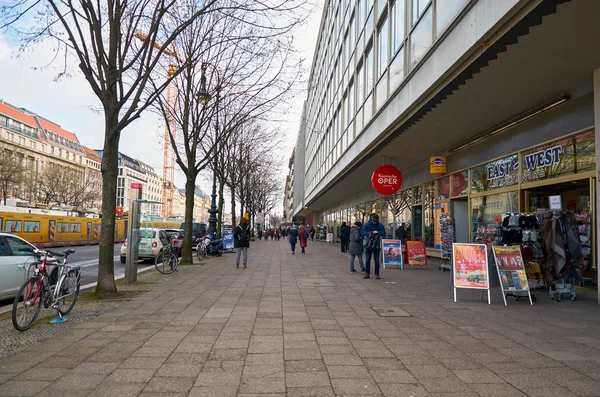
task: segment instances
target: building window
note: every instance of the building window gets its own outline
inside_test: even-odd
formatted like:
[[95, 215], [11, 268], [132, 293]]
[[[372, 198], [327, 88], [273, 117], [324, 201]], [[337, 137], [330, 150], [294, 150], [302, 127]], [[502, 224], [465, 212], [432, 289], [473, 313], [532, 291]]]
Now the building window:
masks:
[[421, 61], [433, 43], [432, 11], [432, 7], [429, 7], [414, 29], [410, 36], [411, 44], [410, 46], [411, 50], [411, 67], [413, 67]]
[[373, 55], [372, 46], [371, 46], [366, 50], [365, 61], [365, 73], [364, 77], [365, 93], [366, 96], [370, 94], [371, 90], [373, 89], [373, 73], [374, 69], [373, 67], [374, 59]]
[[378, 34], [378, 77], [384, 72], [387, 67], [389, 59], [388, 50], [389, 52], [389, 42], [388, 38], [389, 36], [388, 25], [387, 20], [384, 20], [379, 29]]
[[446, 29], [459, 13], [468, 2], [470, 0], [436, 0], [436, 31], [438, 36]]
[[390, 66], [389, 80], [390, 88], [390, 92], [395, 91], [403, 80], [405, 76], [404, 69], [405, 69], [404, 64], [405, 57], [404, 56], [404, 47], [398, 53], [392, 62]]
[[414, 25], [423, 14], [424, 14], [427, 7], [430, 4], [431, 0], [412, 0], [412, 24]]

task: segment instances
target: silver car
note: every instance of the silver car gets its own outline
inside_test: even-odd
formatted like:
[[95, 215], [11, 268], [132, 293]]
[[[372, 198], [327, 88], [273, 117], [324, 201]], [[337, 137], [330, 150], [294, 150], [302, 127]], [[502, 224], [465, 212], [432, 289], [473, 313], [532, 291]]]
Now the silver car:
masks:
[[[20, 237], [8, 233], [0, 232], [0, 299], [5, 299], [12, 298], [16, 296], [20, 287], [32, 273], [30, 266], [34, 264], [36, 260], [32, 253], [38, 250], [36, 247]], [[51, 275], [50, 278], [52, 279], [54, 269], [49, 268], [47, 272]]]

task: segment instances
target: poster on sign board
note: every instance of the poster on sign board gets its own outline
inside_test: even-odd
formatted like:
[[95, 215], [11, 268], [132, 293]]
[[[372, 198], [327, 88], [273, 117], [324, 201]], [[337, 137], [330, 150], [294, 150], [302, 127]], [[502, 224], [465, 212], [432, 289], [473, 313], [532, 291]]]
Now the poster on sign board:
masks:
[[233, 250], [234, 248], [234, 235], [231, 233], [226, 233], [228, 234], [223, 234], [223, 240], [224, 248], [228, 250]]
[[488, 303], [491, 304], [491, 298], [489, 288], [489, 274], [488, 267], [487, 246], [484, 244], [461, 244], [455, 243], [453, 246], [453, 254], [452, 258], [453, 262], [454, 298], [455, 303], [457, 300], [457, 288], [488, 290]]
[[559, 195], [555, 195], [553, 196], [549, 196], [549, 204], [550, 210], [554, 211], [558, 211], [562, 210], [562, 203], [561, 196]]
[[333, 243], [333, 233], [327, 233], [326, 236], [326, 242], [329, 243]]
[[520, 246], [493, 246], [494, 257], [503, 294], [504, 302], [507, 306], [506, 293], [526, 292], [530, 299], [530, 305], [532, 303], [525, 267], [521, 252]]
[[403, 269], [403, 255], [401, 242], [400, 240], [386, 239], [382, 239], [382, 243], [383, 263], [384, 269], [388, 265], [401, 266]]
[[422, 241], [407, 241], [407, 248], [408, 264], [412, 266], [427, 266], [427, 261], [425, 243]]

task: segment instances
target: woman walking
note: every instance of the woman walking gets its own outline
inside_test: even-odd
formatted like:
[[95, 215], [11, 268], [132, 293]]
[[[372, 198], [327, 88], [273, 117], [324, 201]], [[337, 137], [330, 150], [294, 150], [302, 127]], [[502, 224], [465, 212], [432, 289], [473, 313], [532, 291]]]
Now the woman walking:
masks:
[[350, 272], [352, 273], [356, 272], [354, 265], [355, 257], [357, 257], [361, 270], [361, 272], [365, 272], [365, 268], [363, 263], [362, 254], [363, 250], [362, 243], [362, 238], [360, 234], [360, 229], [362, 225], [360, 221], [356, 221], [351, 228], [349, 238], [349, 247], [348, 251], [350, 255]]
[[307, 243], [309, 235], [308, 231], [305, 229], [303, 225], [301, 225], [298, 233], [298, 237], [300, 241], [300, 246], [302, 250], [302, 254], [306, 254], [305, 249], [307, 247]]
[[240, 258], [243, 253], [243, 267], [247, 269], [247, 252], [250, 245], [249, 242], [249, 237], [250, 235], [248, 221], [246, 218], [242, 217], [239, 224], [236, 228], [234, 235], [234, 246], [236, 249], [236, 268], [239, 268]]
[[295, 254], [295, 249], [298, 239], [298, 231], [296, 227], [296, 225], [293, 225], [291, 230], [289, 232], [288, 237], [290, 244], [292, 254]]

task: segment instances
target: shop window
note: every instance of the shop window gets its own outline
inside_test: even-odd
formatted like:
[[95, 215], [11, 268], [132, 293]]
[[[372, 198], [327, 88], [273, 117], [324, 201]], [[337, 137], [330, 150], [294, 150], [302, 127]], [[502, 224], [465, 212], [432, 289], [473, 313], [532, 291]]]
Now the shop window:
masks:
[[448, 199], [450, 196], [450, 177], [451, 176], [447, 175], [443, 177], [436, 180], [437, 190], [437, 199], [440, 200]]
[[462, 196], [468, 194], [468, 171], [463, 171], [452, 174], [451, 179], [452, 179], [451, 184], [451, 196], [453, 197]]
[[523, 167], [522, 178], [522, 182], [525, 183], [556, 178], [562, 176], [591, 171], [595, 171], [595, 146], [594, 131], [591, 130], [578, 135], [556, 141], [535, 148], [522, 153], [522, 161]]
[[435, 220], [435, 194], [434, 183], [432, 182], [425, 185], [424, 186], [423, 220], [424, 226], [424, 238], [426, 247], [434, 247], [435, 232], [434, 228]]
[[414, 187], [413, 190], [414, 203], [415, 205], [422, 204], [423, 188], [420, 184], [419, 186]]
[[503, 216], [508, 213], [514, 213], [518, 212], [518, 193], [515, 191], [505, 193], [488, 195], [481, 197], [471, 198], [471, 219], [472, 223], [471, 234], [471, 241], [482, 243], [493, 243], [499, 228], [502, 224]]
[[518, 184], [518, 156], [515, 154], [504, 158], [490, 162], [486, 164], [472, 169], [471, 172], [471, 193], [483, 192]]

